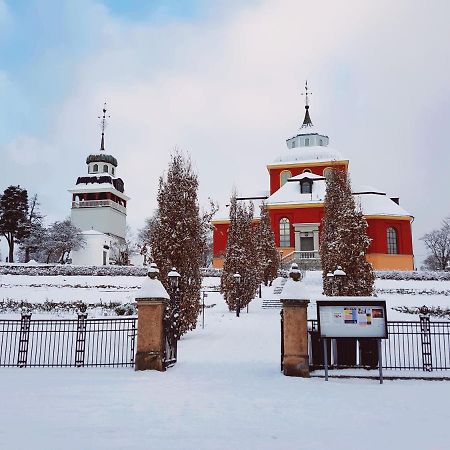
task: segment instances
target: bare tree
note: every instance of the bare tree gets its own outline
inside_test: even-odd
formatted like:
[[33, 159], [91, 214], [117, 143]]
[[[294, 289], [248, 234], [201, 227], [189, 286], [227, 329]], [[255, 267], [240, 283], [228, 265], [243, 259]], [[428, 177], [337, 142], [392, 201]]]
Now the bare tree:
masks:
[[111, 259], [114, 260], [117, 265], [125, 266], [130, 264], [130, 257], [132, 254], [137, 252], [138, 246], [134, 241], [132, 232], [130, 227], [127, 225], [125, 238], [122, 242], [117, 240], [112, 242], [110, 253], [111, 255]]
[[450, 217], [443, 220], [441, 228], [437, 230], [434, 230], [426, 234], [420, 239], [424, 241], [427, 248], [430, 250], [431, 254], [425, 261], [430, 267], [432, 266], [438, 270], [444, 270], [449, 266], [450, 260]]
[[47, 256], [47, 263], [54, 259], [61, 263], [65, 263], [70, 254], [70, 252], [84, 247], [85, 243], [85, 239], [81, 232], [81, 230], [71, 224], [70, 219], [65, 219], [64, 221], [56, 222], [51, 225], [48, 230], [44, 246]]

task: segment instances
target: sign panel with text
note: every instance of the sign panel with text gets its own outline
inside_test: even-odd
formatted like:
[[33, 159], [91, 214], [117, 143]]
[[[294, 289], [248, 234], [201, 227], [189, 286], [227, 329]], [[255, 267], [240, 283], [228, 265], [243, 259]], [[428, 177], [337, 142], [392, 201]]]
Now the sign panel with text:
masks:
[[387, 339], [387, 326], [386, 303], [384, 300], [368, 300], [364, 299], [358, 300], [337, 299], [335, 300], [329, 300], [317, 301], [317, 313], [319, 333], [321, 337], [332, 338], [370, 338]]

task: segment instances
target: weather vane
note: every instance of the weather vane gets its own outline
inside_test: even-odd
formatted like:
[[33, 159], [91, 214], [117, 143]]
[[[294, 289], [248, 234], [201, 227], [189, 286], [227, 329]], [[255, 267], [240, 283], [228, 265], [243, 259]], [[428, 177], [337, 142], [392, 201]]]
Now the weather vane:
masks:
[[103, 116], [98, 116], [99, 119], [101, 119], [100, 125], [101, 125], [102, 132], [101, 136], [101, 143], [100, 150], [104, 151], [105, 150], [104, 143], [104, 132], [107, 124], [106, 119], [109, 118], [110, 118], [110, 116], [106, 116], [107, 109], [106, 108], [106, 103], [105, 101], [103, 108], [102, 113], [103, 111]]
[[301, 93], [302, 96], [305, 95], [305, 104], [307, 110], [309, 107], [309, 95], [311, 95], [313, 94], [308, 91], [308, 83], [306, 79], [305, 86], [305, 93]]

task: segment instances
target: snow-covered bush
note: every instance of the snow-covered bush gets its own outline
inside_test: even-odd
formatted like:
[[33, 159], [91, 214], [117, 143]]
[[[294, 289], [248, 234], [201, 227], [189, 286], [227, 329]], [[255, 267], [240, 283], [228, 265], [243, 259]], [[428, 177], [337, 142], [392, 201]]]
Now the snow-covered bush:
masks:
[[442, 281], [450, 281], [450, 272], [438, 271], [375, 271], [375, 277], [379, 279], [402, 280], [410, 280], [435, 281], [433, 280]]
[[147, 273], [147, 267], [123, 266], [86, 266], [64, 265], [32, 265], [10, 264], [6, 264], [4, 265], [0, 265], [0, 275], [4, 275], [8, 274], [15, 275], [44, 276], [54, 276], [58, 275], [67, 276], [145, 276]]

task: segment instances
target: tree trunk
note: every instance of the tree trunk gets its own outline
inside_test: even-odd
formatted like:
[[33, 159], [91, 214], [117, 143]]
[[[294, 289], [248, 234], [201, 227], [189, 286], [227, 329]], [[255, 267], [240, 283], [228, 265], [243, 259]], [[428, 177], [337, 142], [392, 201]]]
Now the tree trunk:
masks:
[[31, 248], [27, 247], [25, 249], [25, 263], [28, 263], [30, 260], [30, 249]]
[[8, 262], [10, 263], [13, 263], [14, 261], [14, 237], [11, 236], [9, 240], [8, 238], [9, 252]]

